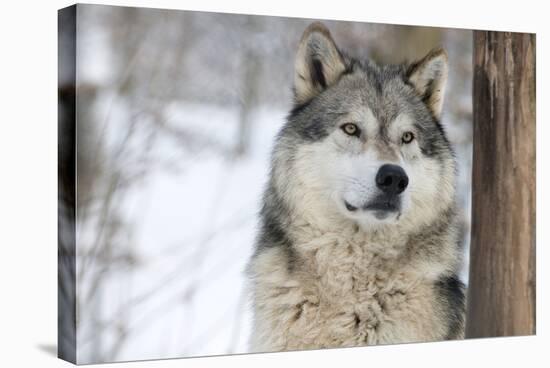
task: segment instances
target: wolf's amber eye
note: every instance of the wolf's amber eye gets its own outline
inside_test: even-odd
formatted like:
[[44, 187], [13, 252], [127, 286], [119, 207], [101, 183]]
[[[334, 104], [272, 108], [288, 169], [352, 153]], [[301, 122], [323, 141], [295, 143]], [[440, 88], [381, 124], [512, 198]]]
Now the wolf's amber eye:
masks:
[[359, 136], [360, 132], [360, 129], [355, 124], [351, 123], [347, 123], [343, 125], [342, 124], [341, 128], [347, 135], [354, 136]]
[[402, 142], [405, 144], [411, 143], [412, 142], [414, 138], [414, 134], [411, 132], [405, 132], [402, 137]]

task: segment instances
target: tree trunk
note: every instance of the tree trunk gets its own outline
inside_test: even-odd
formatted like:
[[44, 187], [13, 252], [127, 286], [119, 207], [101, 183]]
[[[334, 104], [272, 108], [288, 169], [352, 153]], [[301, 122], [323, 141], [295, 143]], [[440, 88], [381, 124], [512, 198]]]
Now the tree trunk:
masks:
[[535, 328], [535, 173], [535, 34], [474, 31], [474, 52], [473, 115], [474, 127], [472, 193], [472, 238], [471, 242], [466, 337], [486, 337], [535, 334]]

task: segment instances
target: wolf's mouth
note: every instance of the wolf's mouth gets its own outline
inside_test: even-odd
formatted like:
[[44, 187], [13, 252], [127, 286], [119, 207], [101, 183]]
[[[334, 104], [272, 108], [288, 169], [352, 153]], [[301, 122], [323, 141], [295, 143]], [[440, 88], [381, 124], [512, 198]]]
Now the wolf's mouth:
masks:
[[400, 201], [398, 197], [392, 197], [388, 198], [384, 197], [382, 198], [377, 198], [373, 201], [368, 203], [364, 206], [358, 207], [351, 204], [348, 201], [344, 200], [344, 203], [347, 210], [351, 212], [355, 212], [360, 209], [365, 211], [388, 212], [396, 212], [400, 211]]
[[383, 211], [387, 211], [391, 212], [398, 211], [399, 209], [399, 202], [395, 203], [395, 201], [384, 201], [380, 202], [376, 201], [378, 202], [372, 202], [362, 208], [366, 210]]
[[354, 211], [358, 210], [358, 208], [350, 204], [345, 200], [344, 199], [345, 206], [347, 210], [351, 212], [356, 212]]

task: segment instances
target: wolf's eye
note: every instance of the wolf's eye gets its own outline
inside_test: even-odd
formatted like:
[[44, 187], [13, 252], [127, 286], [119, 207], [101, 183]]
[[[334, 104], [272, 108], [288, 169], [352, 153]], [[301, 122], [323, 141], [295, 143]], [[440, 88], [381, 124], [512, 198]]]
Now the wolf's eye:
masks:
[[412, 142], [414, 138], [414, 134], [412, 132], [406, 131], [408, 132], [403, 133], [402, 137], [402, 141], [404, 144], [408, 144]]
[[360, 133], [360, 129], [355, 124], [351, 123], [346, 123], [341, 126], [341, 129], [348, 135], [352, 136], [356, 136], [358, 137]]

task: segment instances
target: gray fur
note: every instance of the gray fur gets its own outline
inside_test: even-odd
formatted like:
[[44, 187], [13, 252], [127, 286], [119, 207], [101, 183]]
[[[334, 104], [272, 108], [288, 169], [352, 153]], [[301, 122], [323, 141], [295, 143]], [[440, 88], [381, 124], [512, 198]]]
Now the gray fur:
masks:
[[[254, 312], [253, 351], [267, 351], [425, 341], [462, 338], [464, 326], [464, 287], [456, 275], [460, 265], [459, 230], [455, 200], [455, 165], [453, 153], [439, 120], [446, 75], [446, 57], [442, 51], [434, 51], [418, 63], [399, 65], [378, 65], [371, 61], [351, 59], [337, 49], [327, 29], [315, 22], [303, 35], [297, 58], [296, 104], [276, 140], [270, 177], [264, 196], [257, 246], [248, 268], [251, 284]], [[372, 151], [383, 162], [401, 161], [417, 170], [427, 170], [435, 176], [431, 188], [411, 187], [410, 192], [411, 210], [404, 209], [392, 220], [376, 222], [348, 217], [330, 201], [315, 167], [324, 164], [313, 153], [326, 151], [345, 158], [364, 155], [363, 149]], [[353, 144], [362, 149], [350, 150], [338, 131], [342, 120], [365, 111], [369, 113], [367, 120], [376, 122], [376, 132], [358, 136]], [[394, 136], [396, 127], [411, 120], [419, 151], [404, 156]], [[355, 187], [367, 192], [374, 191], [370, 183], [353, 177]], [[315, 42], [315, 55], [308, 55], [308, 42]], [[323, 74], [324, 70], [331, 70], [327, 79]]]

